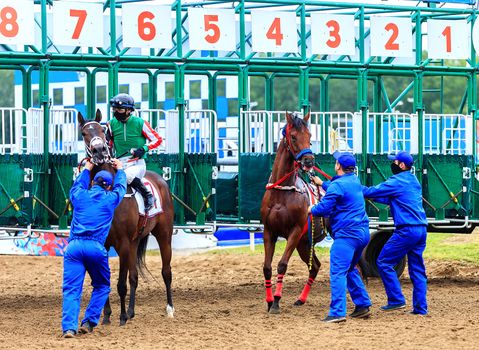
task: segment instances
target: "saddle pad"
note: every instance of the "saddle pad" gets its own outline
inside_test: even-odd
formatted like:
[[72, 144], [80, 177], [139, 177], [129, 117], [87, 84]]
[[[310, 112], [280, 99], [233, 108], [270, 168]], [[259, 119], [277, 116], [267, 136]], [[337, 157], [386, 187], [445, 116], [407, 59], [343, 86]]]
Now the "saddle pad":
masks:
[[[149, 211], [148, 213], [148, 217], [152, 217], [158, 215], [158, 214], [163, 212], [161, 205], [161, 201], [160, 198], [161, 198], [155, 186], [154, 186], [145, 178], [143, 178], [142, 181], [146, 188], [152, 192], [155, 199], [155, 202], [153, 206]], [[135, 198], [137, 202], [139, 210], [139, 214], [143, 216], [145, 215], [144, 204], [144, 200], [142, 195], [137, 191], [135, 193]]]

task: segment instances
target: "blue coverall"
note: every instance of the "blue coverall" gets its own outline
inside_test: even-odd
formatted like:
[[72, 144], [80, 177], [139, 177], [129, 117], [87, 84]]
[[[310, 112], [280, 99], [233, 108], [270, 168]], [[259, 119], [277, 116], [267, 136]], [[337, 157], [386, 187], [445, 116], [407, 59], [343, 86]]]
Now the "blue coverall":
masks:
[[64, 257], [63, 292], [63, 303], [62, 326], [63, 332], [70, 330], [77, 332], [83, 283], [86, 271], [90, 276], [93, 289], [90, 301], [86, 309], [82, 324], [89, 321], [92, 326], [97, 326], [101, 313], [110, 291], [110, 271], [108, 263], [108, 254], [104, 246], [112, 222], [114, 211], [123, 198], [126, 192], [126, 176], [123, 170], [119, 169], [115, 176], [113, 189], [109, 191], [96, 184], [89, 190], [90, 176], [90, 171], [85, 168], [74, 183], [70, 192], [70, 199], [74, 208], [69, 241]]
[[363, 250], [369, 242], [369, 221], [365, 211], [365, 207], [361, 184], [356, 175], [351, 172], [340, 176], [333, 177], [331, 181], [325, 181], [322, 186], [326, 193], [322, 200], [311, 209], [311, 213], [316, 216], [329, 216], [334, 240], [330, 254], [330, 268], [331, 302], [328, 316], [346, 316], [346, 287], [350, 293], [353, 303], [358, 307], [369, 307], [371, 302], [356, 266], [360, 259]]
[[427, 314], [428, 310], [426, 297], [427, 289], [427, 280], [424, 262], [422, 255], [426, 247], [427, 229], [427, 222], [425, 213], [422, 203], [422, 189], [416, 177], [410, 171], [405, 171], [392, 176], [384, 182], [374, 187], [363, 187], [364, 197], [382, 203], [390, 205], [391, 212], [393, 217], [396, 229], [391, 237], [384, 246], [377, 260], [377, 264], [388, 298], [388, 305], [405, 305], [405, 299], [402, 293], [400, 283], [394, 268], [407, 254], [408, 258], [408, 268], [413, 287], [413, 313], [420, 314]]

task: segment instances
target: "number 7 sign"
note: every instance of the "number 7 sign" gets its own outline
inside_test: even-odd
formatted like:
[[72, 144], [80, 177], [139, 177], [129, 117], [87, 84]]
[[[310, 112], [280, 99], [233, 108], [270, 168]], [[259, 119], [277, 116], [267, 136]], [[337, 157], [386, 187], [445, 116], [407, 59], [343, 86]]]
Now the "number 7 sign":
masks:
[[72, 46], [103, 47], [103, 7], [101, 3], [95, 3], [55, 1], [53, 4], [53, 39], [55, 43], [59, 45]]

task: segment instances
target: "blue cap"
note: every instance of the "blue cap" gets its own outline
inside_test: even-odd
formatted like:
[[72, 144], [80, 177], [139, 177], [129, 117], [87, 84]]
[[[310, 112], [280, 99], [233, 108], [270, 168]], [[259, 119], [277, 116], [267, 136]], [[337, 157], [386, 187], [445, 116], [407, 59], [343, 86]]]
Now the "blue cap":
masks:
[[398, 154], [388, 156], [388, 159], [393, 160], [398, 160], [399, 162], [403, 162], [406, 166], [410, 167], [413, 165], [414, 161], [413, 157], [406, 151], [401, 151], [397, 153]]
[[343, 168], [348, 168], [357, 166], [356, 165], [356, 160], [353, 154], [348, 152], [344, 152], [334, 151], [333, 156]]
[[99, 184], [103, 184], [109, 186], [112, 184], [113, 178], [112, 174], [110, 172], [103, 170], [97, 173], [94, 178], [94, 182]]

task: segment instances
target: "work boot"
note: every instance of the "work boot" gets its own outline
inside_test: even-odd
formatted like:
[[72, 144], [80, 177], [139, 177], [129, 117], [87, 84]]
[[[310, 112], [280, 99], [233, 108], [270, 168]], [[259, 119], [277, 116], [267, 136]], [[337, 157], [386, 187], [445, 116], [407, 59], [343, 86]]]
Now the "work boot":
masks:
[[79, 330], [79, 333], [84, 334], [90, 333], [94, 331], [93, 330], [94, 326], [88, 321], [85, 321], [85, 322], [81, 324], [81, 326]]
[[146, 187], [139, 178], [135, 177], [131, 183], [131, 187], [138, 191], [142, 196], [144, 200], [145, 210], [145, 212], [149, 211], [152, 207], [154, 203], [154, 199], [152, 194]]

